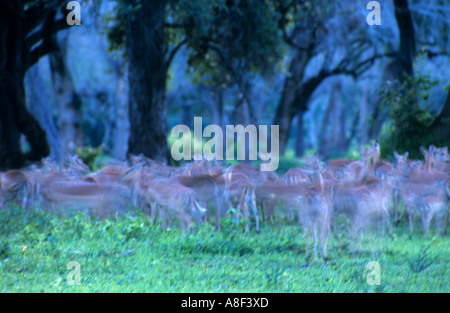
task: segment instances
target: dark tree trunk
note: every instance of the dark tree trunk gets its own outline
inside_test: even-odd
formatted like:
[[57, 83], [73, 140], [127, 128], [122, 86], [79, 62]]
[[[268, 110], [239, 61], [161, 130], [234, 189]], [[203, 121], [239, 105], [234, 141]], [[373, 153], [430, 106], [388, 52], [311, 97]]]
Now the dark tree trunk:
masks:
[[303, 100], [298, 98], [298, 90], [302, 82], [305, 69], [311, 57], [311, 53], [306, 51], [297, 51], [291, 62], [289, 70], [289, 74], [285, 79], [282, 95], [278, 104], [274, 119], [272, 125], [279, 125], [279, 147], [280, 155], [284, 154], [289, 137], [290, 128], [291, 128], [292, 121], [297, 111], [300, 117], [306, 109], [306, 102], [298, 103], [299, 100]]
[[368, 115], [369, 95], [368, 88], [369, 90], [368, 84], [364, 83], [360, 102], [359, 121], [359, 134], [360, 136], [359, 141], [359, 145], [362, 146], [366, 145], [369, 141], [368, 136], [369, 138]]
[[346, 131], [347, 127], [346, 122], [344, 108], [344, 104], [342, 98], [342, 86], [339, 80], [334, 84], [331, 94], [332, 107], [333, 106], [331, 123], [332, 127], [332, 132], [331, 137], [332, 145], [329, 153], [332, 152], [339, 154], [344, 153], [348, 149]]
[[331, 129], [330, 125], [331, 117], [333, 109], [333, 98], [332, 91], [327, 105], [323, 114], [323, 118], [318, 140], [318, 153], [322, 158], [326, 159], [330, 156], [328, 154], [331, 147], [330, 146], [331, 141], [330, 138]]
[[[26, 49], [25, 41], [27, 33], [25, 29], [23, 18], [19, 14], [23, 8], [23, 1], [17, 1], [9, 4], [9, 6], [0, 6], [0, 170], [11, 168], [17, 168], [23, 166], [26, 161], [37, 161], [49, 154], [49, 146], [48, 146], [45, 133], [34, 118], [28, 111], [25, 104], [24, 79], [26, 70], [29, 63], [29, 56]], [[29, 144], [31, 149], [28, 153], [21, 152], [20, 139], [21, 134], [25, 135]], [[11, 12], [8, 8], [12, 8]]]
[[304, 143], [304, 136], [303, 117], [303, 113], [302, 113], [297, 116], [297, 131], [296, 136], [295, 151], [295, 155], [299, 157], [303, 155], [305, 150]]
[[[413, 64], [416, 52], [416, 47], [414, 27], [410, 10], [409, 9], [407, 0], [394, 0], [395, 11], [395, 15], [400, 35], [400, 42], [397, 57], [393, 58], [386, 67], [383, 74], [383, 82], [390, 82], [391, 86], [384, 86], [381, 88], [396, 88], [396, 86], [404, 82], [407, 76], [413, 76]], [[389, 114], [389, 108], [387, 107], [382, 108], [380, 105], [380, 97], [377, 95], [371, 98], [371, 102], [373, 109], [372, 118], [373, 116], [373, 121], [369, 130], [369, 134], [371, 138], [376, 138], [380, 132], [383, 124]]]
[[152, 159], [168, 160], [166, 107], [165, 102], [167, 71], [168, 70], [165, 58], [167, 50], [164, 38], [164, 11], [167, 0], [148, 0], [141, 2], [141, 7], [127, 21], [126, 31], [127, 43], [127, 54], [129, 61], [129, 101], [130, 135], [128, 146], [128, 155], [143, 154]]
[[303, 116], [307, 109], [309, 99], [310, 99], [313, 93], [323, 80], [329, 76], [329, 73], [323, 72], [322, 71], [318, 74], [310, 78], [302, 83], [300, 83], [292, 77], [287, 77], [285, 83], [281, 99], [278, 105], [276, 113], [272, 125], [279, 125], [279, 150], [280, 156], [284, 154], [288, 141], [292, 123], [293, 120], [296, 115]]
[[450, 89], [449, 91], [446, 100], [442, 109], [440, 113], [436, 119], [431, 126], [431, 130], [436, 132], [440, 137], [445, 138], [450, 138]]
[[[395, 12], [396, 19], [399, 29], [400, 35], [399, 58], [397, 61], [401, 63], [403, 72], [409, 75], [413, 75], [413, 63], [416, 52], [415, 34], [414, 29], [411, 13], [408, 6], [408, 0], [394, 0]], [[398, 77], [401, 79], [404, 77]]]

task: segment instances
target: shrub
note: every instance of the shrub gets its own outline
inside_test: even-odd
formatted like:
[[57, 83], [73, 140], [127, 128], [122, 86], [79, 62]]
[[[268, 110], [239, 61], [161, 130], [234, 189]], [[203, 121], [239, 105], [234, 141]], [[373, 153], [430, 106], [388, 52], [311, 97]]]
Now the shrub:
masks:
[[381, 105], [389, 107], [391, 120], [382, 132], [381, 138], [382, 154], [383, 158], [391, 158], [394, 151], [401, 153], [408, 151], [411, 158], [421, 159], [420, 146], [428, 146], [432, 144], [439, 146], [446, 146], [449, 140], [431, 130], [431, 126], [437, 116], [437, 112], [432, 109], [431, 102], [431, 89], [436, 86], [438, 82], [425, 75], [418, 74], [411, 77], [406, 77], [403, 83], [399, 84], [394, 84], [380, 91]]

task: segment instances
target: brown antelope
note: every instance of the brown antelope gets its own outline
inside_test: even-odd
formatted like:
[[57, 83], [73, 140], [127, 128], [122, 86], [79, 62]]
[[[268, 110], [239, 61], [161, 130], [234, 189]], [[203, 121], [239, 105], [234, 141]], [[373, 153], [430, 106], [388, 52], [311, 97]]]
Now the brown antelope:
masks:
[[85, 209], [101, 218], [105, 217], [109, 214], [119, 211], [124, 208], [124, 192], [119, 184], [113, 185], [100, 184], [92, 177], [88, 177], [69, 179], [61, 175], [50, 175], [41, 182], [39, 192], [44, 205], [46, 204], [52, 210], [63, 208], [68, 208]]
[[227, 199], [229, 204], [233, 206], [237, 204], [238, 220], [239, 222], [241, 210], [248, 221], [250, 216], [249, 207], [250, 207], [254, 216], [256, 225], [256, 231], [259, 232], [259, 223], [256, 205], [255, 187], [247, 176], [237, 171], [233, 171], [231, 165], [227, 170], [225, 174], [225, 190]]
[[14, 169], [15, 170], [10, 170], [4, 173], [0, 173], [0, 204], [2, 208], [5, 206], [6, 202], [13, 202], [24, 209], [28, 209], [32, 198], [33, 187], [32, 183], [28, 177], [26, 173], [20, 170]]
[[372, 155], [372, 151], [369, 149], [364, 149], [361, 154], [362, 161], [353, 161], [343, 168], [339, 169], [336, 175], [341, 181], [345, 181], [347, 183], [352, 183], [359, 184], [364, 182], [367, 178], [370, 173], [370, 159]]
[[257, 168], [245, 163], [241, 163], [234, 166], [233, 167], [232, 171], [240, 172], [249, 178], [254, 186], [255, 186], [255, 190], [257, 206], [261, 208], [262, 220], [270, 219], [273, 215], [274, 209], [276, 203], [274, 193], [266, 193], [267, 189], [272, 185], [278, 183], [279, 178], [275, 172], [271, 171], [261, 171]]
[[315, 263], [317, 260], [317, 246], [319, 242], [322, 249], [322, 257], [327, 258], [327, 245], [330, 228], [330, 210], [329, 208], [330, 204], [329, 193], [319, 170], [314, 170], [309, 176], [310, 184], [301, 191], [299, 211], [299, 218], [301, 215], [301, 220], [307, 232], [312, 235], [314, 244], [313, 250]]
[[[340, 181], [336, 190], [348, 188], [351, 192], [355, 192], [355, 196], [356, 204], [359, 204], [364, 207], [360, 199], [358, 199], [358, 191], [360, 188], [363, 194], [365, 190], [369, 191], [372, 195], [377, 197], [380, 204], [377, 208], [373, 208], [373, 204], [371, 209], [364, 209], [360, 213], [369, 212], [381, 215], [385, 216], [388, 209], [388, 194], [391, 192], [390, 183], [386, 178], [386, 175], [390, 175], [393, 173], [393, 169], [389, 163], [380, 160], [380, 148], [377, 140], [372, 147], [364, 149], [361, 153], [362, 161], [356, 161], [352, 162], [340, 172], [338, 176]], [[392, 194], [390, 196], [392, 199]]]
[[179, 183], [176, 177], [166, 177], [162, 176], [153, 168], [143, 165], [132, 167], [125, 176], [120, 181], [125, 182], [132, 183], [137, 192], [143, 200], [143, 210], [149, 205], [152, 222], [155, 223], [157, 214], [163, 222], [163, 228], [167, 227], [169, 221], [173, 215], [179, 220], [183, 233], [187, 227], [189, 230], [193, 216], [197, 224], [200, 224], [205, 210], [199, 204], [196, 200], [196, 195], [193, 190]]
[[433, 168], [433, 155], [435, 152], [435, 147], [431, 145], [427, 151], [424, 147], [420, 147], [425, 159], [423, 166], [421, 163], [406, 163], [407, 154], [403, 156], [393, 153], [396, 158], [401, 176], [401, 183], [400, 187], [402, 200], [404, 205], [404, 212], [408, 213], [410, 231], [413, 232], [415, 219], [420, 216], [424, 234], [428, 233], [431, 220], [434, 219], [436, 223], [436, 230], [438, 234], [444, 231], [445, 233], [448, 197], [447, 193], [448, 179], [447, 175]]
[[180, 222], [183, 233], [186, 229], [190, 230], [192, 219], [199, 225], [202, 223], [203, 215], [206, 211], [196, 200], [196, 195], [193, 190], [177, 182], [177, 180], [173, 178], [154, 178], [151, 183], [146, 195], [147, 195], [148, 201], [155, 201], [154, 205], [164, 207], [160, 210], [165, 227], [171, 216], [176, 216]]
[[156, 220], [157, 211], [158, 207], [157, 206], [156, 201], [148, 191], [153, 175], [155, 175], [153, 172], [153, 168], [143, 163], [142, 164], [136, 165], [132, 167], [120, 178], [119, 182], [122, 184], [130, 187], [132, 194], [132, 200], [134, 208], [140, 208], [145, 215], [147, 213], [147, 209], [150, 209], [150, 214], [153, 225]]
[[221, 227], [220, 219], [223, 213], [226, 201], [225, 184], [225, 180], [222, 172], [218, 172], [213, 175], [207, 174], [197, 174], [193, 176], [178, 175], [174, 177], [179, 183], [193, 190], [196, 195], [196, 199], [207, 207], [208, 202], [209, 203], [213, 202], [216, 215], [215, 219], [216, 229], [220, 231]]
[[331, 160], [326, 163], [326, 168], [335, 174], [340, 170], [343, 170], [348, 164], [352, 162], [351, 160], [343, 159], [333, 159], [335, 160]]
[[292, 168], [294, 169], [289, 169], [283, 176], [283, 180], [288, 184], [290, 185], [305, 184], [309, 182], [308, 177], [308, 171], [300, 168]]

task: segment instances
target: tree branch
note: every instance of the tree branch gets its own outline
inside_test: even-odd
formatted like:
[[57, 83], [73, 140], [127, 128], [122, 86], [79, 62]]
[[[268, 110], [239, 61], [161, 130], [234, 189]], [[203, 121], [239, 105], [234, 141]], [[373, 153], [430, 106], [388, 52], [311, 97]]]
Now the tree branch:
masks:
[[48, 14], [40, 31], [42, 34], [42, 43], [37, 47], [30, 52], [27, 59], [27, 62], [23, 62], [26, 64], [26, 69], [27, 69], [37, 63], [40, 58], [47, 54], [56, 49], [56, 42], [53, 40], [52, 31], [54, 24], [54, 20], [57, 11], [53, 10]]
[[179, 42], [170, 52], [168, 57], [165, 63], [166, 63], [166, 67], [167, 69], [170, 65], [177, 52], [178, 52], [180, 48], [188, 42], [189, 42], [189, 39], [187, 38], [185, 38]]
[[49, 14], [56, 10], [56, 12], [60, 6], [61, 8], [66, 1], [62, 0], [59, 0], [56, 4], [50, 5], [44, 1], [39, 2], [35, 5], [30, 7], [26, 10], [24, 15], [25, 17], [25, 31], [27, 34], [33, 31], [39, 25], [46, 20]]
[[[44, 31], [42, 27], [41, 29], [33, 33], [29, 36], [26, 39], [26, 43], [27, 47], [31, 48], [32, 47], [40, 41], [44, 39]], [[65, 18], [61, 18], [53, 23], [51, 30], [49, 31], [49, 35], [53, 36], [54, 35], [60, 31], [67, 29], [71, 27], [67, 22]]]

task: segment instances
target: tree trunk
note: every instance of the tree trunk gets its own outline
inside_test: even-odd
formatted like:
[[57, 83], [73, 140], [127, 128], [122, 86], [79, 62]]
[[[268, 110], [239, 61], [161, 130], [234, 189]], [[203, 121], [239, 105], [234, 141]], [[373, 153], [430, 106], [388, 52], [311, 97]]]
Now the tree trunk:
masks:
[[81, 100], [74, 87], [72, 78], [68, 67], [66, 58], [67, 54], [67, 46], [68, 32], [63, 32], [59, 34], [57, 41], [57, 49], [50, 54], [50, 64], [52, 77], [53, 87], [58, 109], [58, 124], [61, 156], [71, 155], [75, 154], [75, 148], [83, 146], [82, 133], [82, 123]]
[[450, 138], [450, 89], [449, 91], [446, 100], [442, 109], [438, 116], [431, 126], [431, 130], [436, 132], [441, 138]]
[[310, 78], [301, 84], [299, 83], [294, 84], [294, 81], [291, 81], [292, 77], [287, 77], [285, 83], [281, 99], [278, 105], [276, 113], [272, 125], [279, 125], [279, 151], [280, 155], [284, 154], [288, 141], [293, 118], [297, 115], [303, 116], [307, 109], [309, 100], [316, 89], [327, 76], [328, 78], [328, 74], [324, 72], [320, 72], [319, 74]]
[[58, 131], [52, 115], [52, 107], [55, 105], [49, 101], [50, 97], [45, 88], [40, 71], [40, 63], [39, 63], [29, 69], [26, 75], [25, 81], [27, 87], [26, 91], [27, 95], [27, 105], [31, 114], [35, 117], [45, 130], [50, 147], [50, 157], [56, 161], [60, 161], [61, 154], [60, 151], [60, 144]]
[[[293, 118], [296, 116], [294, 107], [297, 106], [301, 108], [298, 112], [306, 111], [306, 103], [297, 103], [298, 99], [297, 95], [299, 87], [303, 79], [305, 69], [311, 57], [311, 53], [304, 51], [296, 51], [295, 55], [291, 62], [289, 69], [289, 74], [285, 79], [284, 85], [281, 97], [277, 107], [276, 113], [272, 125], [279, 125], [279, 147], [280, 155], [284, 154], [289, 137], [289, 134]], [[303, 115], [301, 112], [298, 116]]]
[[123, 63], [118, 66], [117, 81], [117, 85], [115, 98], [116, 116], [115, 124], [114, 133], [113, 156], [118, 159], [122, 160], [126, 158], [127, 148], [130, 130], [130, 127], [128, 115], [128, 93], [127, 89], [128, 87], [127, 83], [128, 79], [127, 71], [125, 62], [121, 62]]
[[165, 57], [167, 51], [164, 36], [164, 11], [167, 0], [142, 0], [140, 9], [133, 13], [133, 17], [128, 18], [126, 28], [126, 36], [127, 54], [129, 61], [129, 101], [130, 135], [128, 146], [128, 155], [143, 154], [147, 157], [164, 161], [168, 161], [167, 134], [167, 125], [165, 99], [166, 92], [167, 68]]
[[[416, 52], [416, 48], [414, 27], [410, 10], [409, 9], [407, 0], [394, 0], [395, 11], [395, 15], [400, 35], [400, 40], [398, 52], [398, 56], [392, 59], [390, 63], [386, 67], [383, 73], [383, 84], [386, 82], [390, 82], [391, 86], [382, 86], [382, 88], [396, 88], [396, 86], [402, 84], [408, 76], [413, 76], [413, 64]], [[380, 105], [380, 97], [376, 94], [371, 100], [373, 111], [372, 115], [373, 119], [369, 132], [371, 138], [377, 137], [381, 130], [383, 124], [389, 114], [389, 108], [387, 107], [382, 108]]]
[[368, 89], [369, 89], [367, 82], [366, 84], [365, 82], [362, 88], [362, 94], [360, 102], [359, 129], [360, 138], [359, 139], [359, 144], [362, 146], [366, 145], [369, 141], [368, 136], [369, 136], [368, 131], [369, 131], [368, 124], [369, 123], [368, 118], [368, 109], [369, 93]]
[[318, 153], [322, 158], [326, 159], [330, 156], [328, 154], [331, 147], [330, 146], [330, 132], [331, 134], [330, 124], [333, 107], [333, 91], [332, 93], [331, 91], [329, 100], [327, 105], [323, 114], [323, 118], [321, 128], [321, 130], [319, 134], [318, 149]]
[[[0, 170], [4, 170], [10, 168], [17, 168], [23, 166], [26, 161], [37, 161], [49, 154], [49, 146], [48, 146], [45, 133], [34, 118], [27, 110], [25, 103], [24, 80], [27, 65], [24, 61], [26, 50], [24, 45], [26, 33], [24, 29], [24, 23], [22, 17], [18, 14], [2, 7], [0, 11]], [[27, 153], [21, 152], [20, 141], [21, 134], [25, 135], [30, 146], [30, 151]], [[22, 10], [23, 3], [19, 1], [11, 4], [18, 13]]]
[[346, 124], [345, 115], [342, 98], [342, 86], [340, 81], [333, 84], [331, 95], [332, 106], [333, 106], [331, 123], [332, 127], [332, 134], [331, 138], [332, 142], [331, 152], [335, 153], [340, 154], [346, 151], [348, 147], [347, 147]]
[[297, 129], [295, 147], [295, 154], [298, 158], [304, 154], [305, 147], [304, 146], [304, 139], [303, 118], [303, 113], [302, 113], [298, 115], [297, 116]]
[[[409, 75], [413, 75], [413, 62], [415, 57], [416, 51], [415, 35], [413, 23], [411, 13], [408, 6], [408, 0], [394, 0], [395, 11], [395, 15], [396, 19], [399, 29], [400, 35], [399, 58], [397, 61], [401, 63], [403, 72]], [[399, 77], [400, 81], [404, 77]]]

